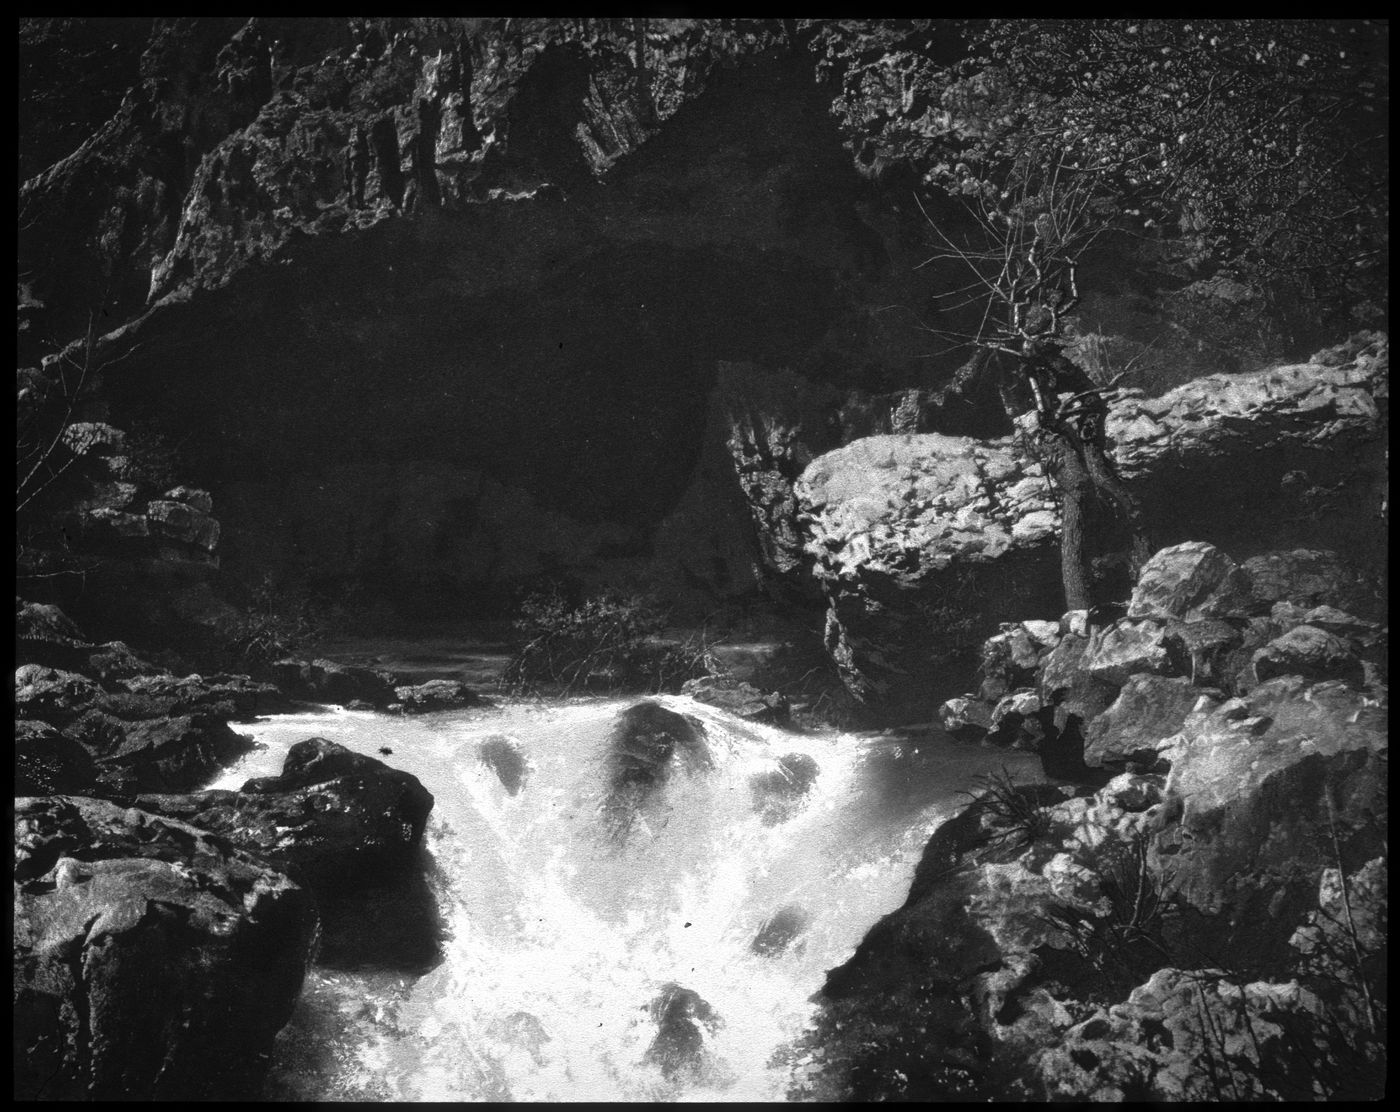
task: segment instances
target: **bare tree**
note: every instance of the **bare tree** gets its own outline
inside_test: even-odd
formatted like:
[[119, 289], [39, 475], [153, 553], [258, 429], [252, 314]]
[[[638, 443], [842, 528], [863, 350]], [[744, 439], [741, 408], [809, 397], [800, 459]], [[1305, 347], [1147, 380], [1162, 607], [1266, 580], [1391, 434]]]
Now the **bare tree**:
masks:
[[968, 283], [950, 295], [985, 306], [976, 334], [960, 338], [982, 350], [983, 357], [969, 364], [970, 375], [983, 374], [994, 361], [985, 357], [995, 352], [1012, 358], [1016, 373], [1001, 387], [1002, 402], [1028, 454], [1040, 464], [1057, 489], [1062, 511], [1062, 575], [1067, 608], [1080, 610], [1092, 606], [1092, 576], [1087, 532], [1089, 509], [1094, 502], [1110, 507], [1129, 533], [1129, 557], [1134, 577], [1150, 553], [1147, 527], [1138, 502], [1122, 480], [1105, 448], [1105, 422], [1108, 402], [1120, 377], [1098, 384], [1065, 356], [1067, 319], [1080, 302], [1079, 271], [1084, 253], [1113, 222], [1115, 213], [1097, 194], [1097, 176], [1058, 158], [1047, 165], [1015, 165], [1006, 188], [979, 190], [970, 203], [983, 242], [957, 244], [929, 220], [942, 245], [933, 257], [961, 261], [972, 274]]

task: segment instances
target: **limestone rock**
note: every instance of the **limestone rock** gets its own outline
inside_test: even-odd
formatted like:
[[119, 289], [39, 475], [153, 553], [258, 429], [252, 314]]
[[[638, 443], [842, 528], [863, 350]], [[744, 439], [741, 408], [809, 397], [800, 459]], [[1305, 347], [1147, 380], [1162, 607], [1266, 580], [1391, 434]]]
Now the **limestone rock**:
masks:
[[196, 548], [211, 551], [217, 546], [220, 534], [220, 524], [208, 514], [183, 502], [160, 500], [148, 502], [146, 513], [152, 535], [180, 542]]
[[182, 485], [165, 492], [164, 499], [187, 505], [205, 515], [211, 514], [213, 509], [213, 501], [211, 495], [207, 491]]
[[1385, 769], [1387, 758], [1387, 711], [1377, 700], [1333, 680], [1312, 684], [1296, 675], [1265, 680], [1245, 697], [1199, 706], [1162, 750], [1171, 763], [1165, 789], [1183, 810], [1179, 822], [1159, 835], [1159, 851], [1174, 858], [1177, 892], [1210, 918], [1198, 928], [1197, 942], [1226, 960], [1235, 952], [1259, 963], [1284, 953], [1290, 926], [1303, 914], [1321, 869], [1333, 861], [1333, 831], [1344, 854], [1375, 854], [1384, 837], [1375, 817], [1385, 813]]
[[56, 796], [15, 801], [15, 1093], [18, 1099], [129, 1101], [257, 1099], [275, 1036], [291, 1015], [315, 944], [317, 915], [309, 893], [262, 861], [197, 828], [98, 800]]
[[395, 698], [392, 673], [320, 659], [309, 661], [288, 658], [274, 662], [270, 667], [271, 675], [279, 688], [292, 697], [324, 702], [346, 704], [358, 698], [379, 707], [387, 704]]
[[481, 705], [484, 700], [460, 681], [444, 679], [434, 679], [418, 685], [399, 686], [393, 690], [402, 714], [412, 714], [457, 709]]
[[1158, 619], [1129, 619], [1125, 618], [1095, 632], [1089, 641], [1082, 664], [1085, 671], [1095, 678], [1109, 683], [1121, 685], [1133, 675], [1140, 673], [1169, 674], [1174, 668], [1166, 645], [1167, 623]]
[[1134, 617], [1172, 617], [1184, 619], [1223, 612], [1233, 601], [1244, 602], [1248, 600], [1248, 577], [1238, 573], [1233, 560], [1211, 544], [1192, 541], [1161, 549], [1142, 568], [1128, 608], [1128, 615]]
[[1253, 653], [1252, 663], [1256, 679], [1261, 682], [1280, 675], [1298, 675], [1310, 679], [1340, 679], [1360, 687], [1364, 678], [1362, 662], [1347, 642], [1336, 636], [1312, 625], [1298, 625]]
[[15, 764], [14, 796], [55, 795], [59, 794], [88, 795], [98, 794], [98, 770], [90, 754], [81, 744], [61, 734], [47, 723], [30, 719], [16, 719], [15, 724], [14, 760]]
[[1131, 676], [1111, 706], [1088, 723], [1085, 733], [1084, 761], [1092, 767], [1123, 768], [1133, 764], [1145, 771], [1166, 772], [1166, 762], [1158, 756], [1166, 739], [1176, 734], [1192, 709], [1201, 700], [1202, 692], [1186, 678], [1170, 678], [1149, 674]]
[[733, 682], [710, 676], [686, 680], [680, 692], [701, 702], [718, 707], [737, 717], [758, 722], [778, 723], [787, 721], [790, 715], [790, 708], [785, 697], [775, 692], [765, 693], [745, 682]]
[[1072, 1027], [1061, 1045], [1037, 1055], [1035, 1066], [1053, 1098], [1113, 1102], [1134, 1100], [1212, 1102], [1225, 1100], [1254, 1101], [1315, 1098], [1307, 1063], [1287, 1035], [1300, 1016], [1307, 1020], [1323, 1011], [1319, 999], [1296, 983], [1235, 982], [1219, 971], [1182, 970], [1168, 967], [1157, 971], [1124, 1001]]
[[218, 770], [253, 748], [252, 738], [232, 731], [222, 715], [200, 713], [129, 721], [102, 716], [107, 732], [99, 744], [91, 731], [95, 716], [85, 716], [68, 732], [88, 747], [101, 769], [124, 791], [188, 791], [208, 781]]
[[[917, 694], [928, 689], [942, 631], [927, 620], [952, 595], [990, 623], [1037, 610], [1036, 586], [1048, 595], [1056, 585], [1058, 516], [1043, 479], [1008, 439], [987, 441], [925, 434], [871, 436], [815, 458], [794, 487], [814, 571], [828, 599], [828, 641], [849, 689], [866, 705], [894, 716], [928, 716]], [[1378, 456], [1383, 419], [1375, 398], [1385, 390], [1389, 345], [1382, 337], [1341, 365], [1320, 361], [1193, 381], [1159, 398], [1126, 397], [1112, 405], [1107, 425], [1117, 465], [1154, 520], [1157, 508], [1188, 505], [1219, 532], [1233, 528], [1250, 541], [1237, 512], [1242, 483], [1266, 483], [1268, 474], [1286, 472], [1291, 454], [1324, 446], [1339, 457], [1353, 446]], [[1248, 580], [1264, 610], [1286, 590], [1303, 591], [1311, 606], [1324, 602], [1364, 614], [1340, 599], [1368, 593], [1361, 579], [1339, 580], [1319, 559], [1248, 561], [1238, 574], [1220, 552], [1198, 542], [1153, 565], [1156, 577], [1137, 601], [1144, 610], [1172, 609], [1175, 617], [1217, 616], [1234, 610]], [[1203, 490], [1220, 502], [1202, 502]]]
[[974, 740], [985, 735], [991, 727], [991, 708], [977, 695], [967, 694], [944, 702], [939, 709], [939, 717], [946, 731], [959, 740]]

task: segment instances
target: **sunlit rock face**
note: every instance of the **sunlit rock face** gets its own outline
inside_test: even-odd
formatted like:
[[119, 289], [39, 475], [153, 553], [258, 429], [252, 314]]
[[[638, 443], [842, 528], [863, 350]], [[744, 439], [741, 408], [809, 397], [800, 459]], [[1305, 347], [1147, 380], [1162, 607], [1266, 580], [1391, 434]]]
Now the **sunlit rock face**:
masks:
[[[1011, 439], [979, 440], [930, 434], [864, 437], [815, 459], [795, 484], [798, 512], [815, 572], [828, 600], [827, 642], [852, 692], [880, 714], [907, 721], [928, 720], [946, 692], [937, 665], [949, 655], [951, 610], [977, 614], [983, 630], [1019, 614], [1057, 615], [1059, 512], [1045, 477]], [[1297, 545], [1299, 536], [1316, 537], [1318, 547], [1346, 547], [1352, 559], [1374, 558], [1381, 505], [1389, 340], [1374, 336], [1319, 353], [1310, 361], [1243, 375], [1203, 377], [1153, 399], [1130, 394], [1111, 405], [1107, 427], [1118, 468], [1142, 502], [1154, 543], [1200, 536], [1247, 557], [1280, 542]], [[1229, 584], [1219, 584], [1205, 547], [1178, 553], [1134, 597], [1134, 642], [1118, 647], [1134, 658], [1148, 651], [1146, 630], [1166, 612], [1199, 617], [1230, 602]], [[1215, 603], [1192, 595], [1207, 579], [1222, 593]], [[1155, 645], [1159, 672], [1166, 667], [1167, 648]], [[1106, 655], [1101, 670], [1115, 667]]]

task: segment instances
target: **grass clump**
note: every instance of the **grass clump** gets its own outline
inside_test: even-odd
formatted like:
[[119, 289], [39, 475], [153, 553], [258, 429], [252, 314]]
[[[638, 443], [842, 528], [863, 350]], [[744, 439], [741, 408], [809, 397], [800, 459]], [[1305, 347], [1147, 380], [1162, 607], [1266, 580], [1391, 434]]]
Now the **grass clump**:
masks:
[[1046, 914], [1046, 920], [1069, 938], [1072, 949], [1092, 965], [1113, 993], [1124, 993], [1147, 978], [1151, 973], [1172, 960], [1162, 938], [1163, 918], [1170, 907], [1169, 894], [1172, 877], [1152, 868], [1148, 855], [1150, 839], [1141, 834], [1107, 851], [1106, 859], [1098, 866], [1100, 891], [1108, 903], [1108, 914], [1096, 916], [1071, 905], [1053, 905]]
[[512, 624], [515, 646], [504, 676], [507, 687], [516, 694], [545, 691], [562, 694], [629, 691], [652, 693], [675, 692], [688, 679], [719, 671], [708, 640], [695, 635], [682, 642], [664, 641], [661, 637], [666, 615], [642, 597], [609, 590], [573, 606], [556, 593], [532, 595], [523, 602], [519, 618]]
[[990, 841], [996, 846], [1016, 852], [1026, 849], [1045, 838], [1051, 831], [1051, 821], [1048, 813], [1025, 787], [1017, 784], [1012, 774], [1003, 766], [999, 771], [983, 774], [975, 779], [973, 790], [960, 793], [970, 799], [980, 810], [985, 824], [990, 830]]

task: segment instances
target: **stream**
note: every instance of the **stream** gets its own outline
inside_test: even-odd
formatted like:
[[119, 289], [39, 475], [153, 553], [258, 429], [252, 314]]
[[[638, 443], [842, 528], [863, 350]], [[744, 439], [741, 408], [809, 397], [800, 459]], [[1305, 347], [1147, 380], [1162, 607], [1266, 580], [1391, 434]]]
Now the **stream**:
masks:
[[[277, 774], [292, 743], [321, 735], [416, 775], [436, 799], [425, 835], [427, 884], [441, 920], [441, 947], [429, 970], [379, 967], [313, 969], [291, 1022], [280, 1034], [267, 1095], [273, 1101], [596, 1101], [783, 1100], [794, 1075], [790, 1048], [817, 1007], [809, 999], [879, 917], [901, 905], [929, 833], [959, 807], [977, 775], [1004, 766], [1025, 779], [1039, 771], [1034, 758], [929, 738], [912, 745], [881, 736], [789, 732], [743, 721], [688, 698], [660, 696], [657, 703], [703, 722], [713, 767], [675, 770], [624, 833], [606, 821], [604, 761], [612, 722], [634, 699], [528, 702], [406, 718], [334, 709], [262, 719], [250, 728], [260, 746], [209, 786], [236, 789], [248, 777]], [[519, 783], [482, 760], [482, 746], [513, 749], [526, 759]], [[790, 773], [816, 774], [805, 792]]]

